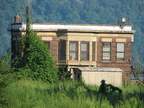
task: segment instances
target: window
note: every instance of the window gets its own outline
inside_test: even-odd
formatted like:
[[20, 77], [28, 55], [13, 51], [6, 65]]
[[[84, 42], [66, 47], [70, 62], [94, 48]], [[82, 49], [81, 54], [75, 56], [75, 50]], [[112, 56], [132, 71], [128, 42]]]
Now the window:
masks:
[[124, 61], [124, 45], [125, 47], [124, 43], [117, 43], [117, 61]]
[[20, 57], [21, 55], [20, 51], [19, 50], [18, 43], [19, 45], [19, 40], [20, 36], [18, 35], [14, 35], [12, 38], [12, 51], [13, 55], [12, 53], [12, 58]]
[[89, 60], [89, 42], [81, 42], [81, 59], [82, 61], [86, 61]]
[[66, 41], [64, 40], [60, 40], [58, 46], [58, 59], [61, 60], [66, 60]]
[[95, 42], [92, 42], [92, 61], [95, 61]]
[[78, 60], [78, 42], [73, 42], [75, 41], [71, 42], [70, 43], [70, 47], [69, 45], [70, 49], [70, 54], [69, 52], [70, 57], [69, 55], [69, 60]]
[[105, 61], [110, 61], [111, 57], [110, 56], [111, 46], [110, 42], [104, 42], [103, 45], [103, 53], [102, 60]]
[[48, 47], [50, 51], [50, 41], [43, 41]]

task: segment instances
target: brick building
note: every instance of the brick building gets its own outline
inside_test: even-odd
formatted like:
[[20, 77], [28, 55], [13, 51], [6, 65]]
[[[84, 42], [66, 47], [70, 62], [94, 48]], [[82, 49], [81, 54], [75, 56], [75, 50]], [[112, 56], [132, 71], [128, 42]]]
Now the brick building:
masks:
[[[133, 33], [136, 33], [135, 32], [130, 25], [126, 25], [122, 27], [118, 25], [100, 25], [78, 24], [55, 24], [39, 23], [35, 23], [31, 25], [31, 29], [35, 31], [37, 31], [37, 36], [48, 45], [51, 52], [51, 54], [57, 66], [58, 65], [66, 65], [67, 67], [67, 71], [71, 72], [71, 77], [73, 80], [77, 80], [82, 76], [87, 84], [97, 84], [99, 85], [101, 80], [104, 79], [106, 80], [106, 83], [111, 83], [115, 85], [120, 86], [122, 85], [122, 81], [127, 81], [130, 79], [131, 63], [131, 43], [133, 40]], [[26, 32], [26, 23], [20, 23], [18, 19], [16, 19], [20, 17], [16, 16], [15, 22], [11, 25], [12, 47], [13, 58], [20, 55], [19, 54], [17, 48], [17, 44], [20, 37], [25, 36]]]

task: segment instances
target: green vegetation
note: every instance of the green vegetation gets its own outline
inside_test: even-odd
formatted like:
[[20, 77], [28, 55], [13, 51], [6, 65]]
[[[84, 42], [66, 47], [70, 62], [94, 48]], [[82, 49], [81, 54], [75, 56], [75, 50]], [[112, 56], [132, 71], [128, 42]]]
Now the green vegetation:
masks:
[[[136, 30], [134, 42], [132, 44], [132, 59], [133, 65], [142, 68], [144, 67], [144, 50], [143, 46], [144, 40], [143, 36], [144, 30], [144, 20], [143, 22], [144, 16], [144, 5], [143, 0], [28, 0], [29, 1], [31, 2], [31, 12], [32, 22], [35, 23], [61, 23], [92, 24], [113, 24], [117, 25], [118, 18], [121, 16], [125, 16], [129, 17], [129, 24], [132, 25], [134, 30]], [[0, 56], [1, 58], [5, 51], [5, 49], [10, 48], [10, 33], [8, 33], [7, 29], [10, 28], [10, 24], [13, 23], [13, 17], [16, 15], [20, 15], [21, 19], [21, 22], [25, 22], [25, 16], [24, 18], [25, 12], [25, 8], [27, 4], [26, 2], [27, 0], [0, 0], [0, 31]]]
[[8, 51], [1, 57], [0, 62], [0, 75], [3, 75], [8, 73], [8, 71], [9, 73], [11, 69], [10, 68], [11, 65], [9, 61], [10, 61], [10, 52]]
[[9, 78], [9, 76], [12, 71], [11, 67], [10, 69], [11, 65], [10, 58], [10, 53], [8, 49], [7, 51], [2, 57], [0, 60], [0, 93], [3, 87], [5, 87]]
[[[21, 22], [25, 22], [25, 8], [27, 4], [25, 0], [0, 0], [0, 53], [0, 107], [9, 108], [21, 108], [19, 107], [28, 108], [36, 107], [39, 108], [48, 108], [46, 107], [55, 108], [114, 108], [112, 107], [121, 108], [143, 108], [144, 104], [144, 88], [138, 85], [134, 84], [121, 88], [123, 92], [120, 95], [117, 91], [110, 93], [99, 93], [98, 91], [99, 87], [95, 86], [89, 86], [83, 83], [79, 82], [66, 81], [70, 74], [66, 74], [64, 67], [60, 67], [58, 73], [53, 61], [48, 50], [46, 45], [36, 36], [36, 33], [30, 30], [30, 34], [28, 34], [20, 40], [19, 50], [25, 55], [17, 59], [16, 62], [12, 62], [15, 68], [11, 69], [11, 64], [9, 56], [9, 53], [5, 54], [6, 49], [10, 48], [10, 34], [7, 30], [10, 26], [13, 21], [13, 17], [17, 14], [21, 16]], [[61, 23], [94, 24], [117, 24], [118, 18], [121, 16], [128, 16], [130, 19], [129, 23], [134, 27], [133, 29], [137, 31], [135, 35], [135, 39], [132, 45], [132, 60], [133, 64], [142, 68], [144, 67], [144, 60], [142, 59], [144, 54], [143, 42], [144, 42], [143, 34], [144, 30], [144, 21], [143, 23], [144, 15], [144, 3], [140, 2], [141, 0], [79, 0], [28, 0], [33, 2], [31, 2], [31, 14], [33, 23]], [[140, 72], [138, 68], [135, 68], [135, 73], [137, 76]], [[57, 81], [58, 79], [57, 74], [58, 74], [61, 81]], [[14, 80], [19, 79], [21, 80]]]
[[20, 107], [27, 108], [114, 108], [112, 107], [119, 108], [143, 108], [144, 104], [143, 102], [144, 100], [144, 88], [138, 85], [133, 84], [124, 88], [122, 88], [123, 93], [122, 95], [117, 92], [114, 92], [110, 94], [102, 94], [98, 92], [99, 87], [97, 86], [90, 86], [86, 85], [90, 88], [90, 91], [87, 91], [80, 83], [76, 82], [69, 81], [65, 82], [59, 82], [50, 84], [45, 82], [28, 80], [20, 80], [20, 81], [10, 84], [4, 89], [3, 96], [1, 103], [2, 103], [1, 106], [5, 108], [22, 108]]
[[59, 66], [58, 69], [58, 76], [60, 81], [63, 81], [70, 80], [71, 73], [67, 71], [67, 67], [65, 66]]
[[46, 45], [40, 40], [36, 33], [37, 32], [31, 31], [33, 30], [28, 29], [26, 36], [21, 38], [19, 42], [19, 52], [23, 55], [19, 57], [14, 61], [13, 66], [15, 69], [15, 74], [14, 78], [21, 79], [26, 78], [30, 78], [34, 80], [41, 80], [50, 82], [54, 82], [58, 80], [57, 71], [57, 69], [51, 56], [50, 57], [50, 52]]
[[140, 68], [139, 67], [135, 67], [133, 68], [132, 66], [131, 70], [132, 68], [132, 73], [134, 77], [134, 79], [139, 79], [140, 74], [142, 74], [142, 72]]
[[21, 19], [21, 21], [25, 22], [24, 21], [24, 14], [25, 10], [26, 2], [25, 0], [13, 0], [15, 1], [9, 0], [0, 0], [0, 29], [1, 27], [0, 32], [0, 58], [1, 58], [3, 54], [4, 54], [7, 49], [11, 47], [11, 41], [10, 43], [11, 36], [10, 32], [7, 31], [8, 27], [9, 29], [11, 25], [10, 24], [14, 22], [14, 16], [18, 14], [18, 15], [23, 16]]

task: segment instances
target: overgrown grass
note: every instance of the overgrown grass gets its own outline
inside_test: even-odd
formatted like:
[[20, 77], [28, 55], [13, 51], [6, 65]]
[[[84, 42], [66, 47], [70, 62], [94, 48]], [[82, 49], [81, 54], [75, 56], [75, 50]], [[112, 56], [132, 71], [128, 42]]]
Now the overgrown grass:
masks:
[[98, 93], [99, 86], [87, 86], [91, 89], [88, 91], [82, 86], [77, 82], [72, 82], [72, 81], [53, 83], [55, 84], [46, 83], [38, 81], [26, 80], [22, 80], [17, 82], [10, 84], [5, 88], [4, 89], [1, 107], [6, 108], [143, 108], [144, 104], [144, 87], [141, 87], [137, 85], [133, 85], [123, 88], [122, 87], [123, 92], [124, 93], [120, 94], [117, 92], [102, 94]]

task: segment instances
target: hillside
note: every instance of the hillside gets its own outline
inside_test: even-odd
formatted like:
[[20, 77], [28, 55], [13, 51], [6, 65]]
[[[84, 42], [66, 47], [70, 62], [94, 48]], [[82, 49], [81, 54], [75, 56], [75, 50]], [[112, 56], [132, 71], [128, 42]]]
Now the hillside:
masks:
[[29, 0], [26, 2], [27, 0], [0, 0], [0, 19], [0, 35], [0, 57], [9, 46], [10, 48], [10, 34], [7, 30], [10, 26], [10, 25], [13, 21], [13, 17], [17, 14], [21, 16], [21, 21], [25, 23], [25, 8], [29, 3], [31, 7], [31, 19], [33, 23], [57, 23], [88, 24], [112, 24], [117, 25], [118, 18], [122, 16], [127, 16], [129, 19], [129, 24], [132, 25], [134, 30], [136, 30], [136, 33], [134, 34], [135, 38], [134, 42], [132, 44], [132, 61], [135, 66], [140, 66], [138, 67], [144, 68], [144, 50], [143, 46], [144, 40], [144, 34], [143, 36], [144, 30], [144, 21], [143, 23], [144, 15], [144, 0], [91, 0]]

